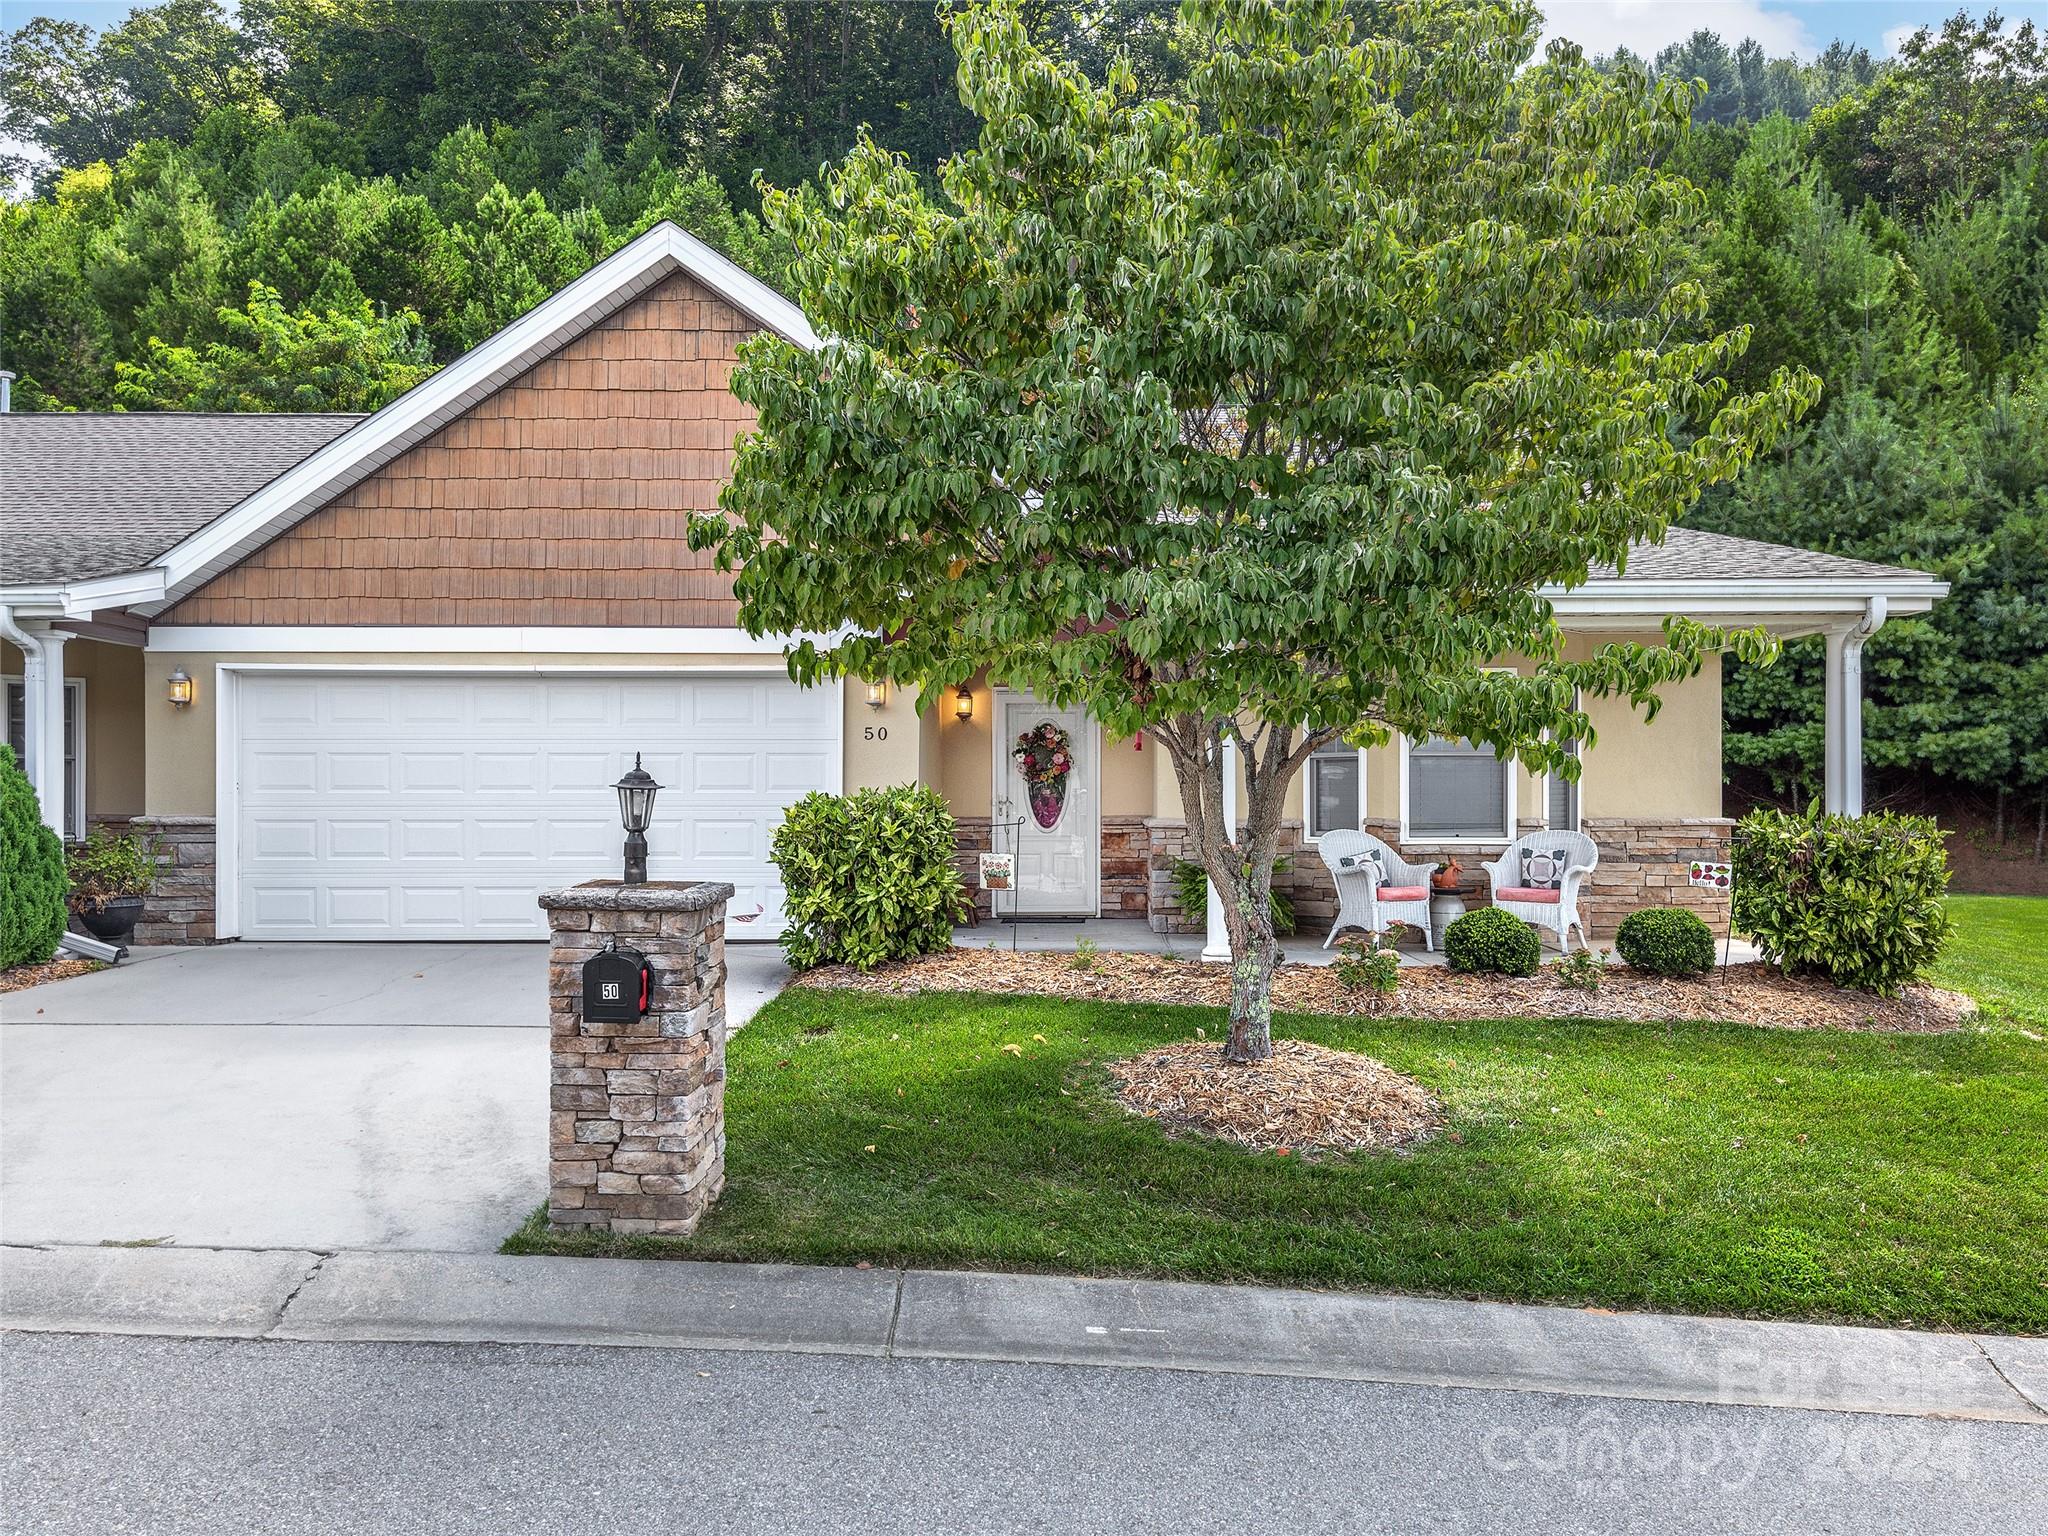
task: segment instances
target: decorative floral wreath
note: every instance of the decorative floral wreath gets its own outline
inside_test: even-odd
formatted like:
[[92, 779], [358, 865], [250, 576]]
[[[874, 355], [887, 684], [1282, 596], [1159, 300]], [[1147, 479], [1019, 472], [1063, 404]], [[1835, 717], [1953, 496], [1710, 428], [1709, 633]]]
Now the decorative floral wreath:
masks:
[[1027, 785], [1049, 788], [1061, 784], [1071, 771], [1074, 759], [1069, 734], [1051, 721], [1047, 721], [1020, 734], [1012, 751]]

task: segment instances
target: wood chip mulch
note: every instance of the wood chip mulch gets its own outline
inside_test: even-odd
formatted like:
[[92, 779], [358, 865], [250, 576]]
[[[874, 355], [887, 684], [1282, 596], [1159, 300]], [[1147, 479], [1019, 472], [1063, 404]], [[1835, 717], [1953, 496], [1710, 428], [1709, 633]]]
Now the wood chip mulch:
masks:
[[45, 983], [90, 973], [102, 968], [102, 962], [75, 956], [68, 956], [36, 965], [19, 966], [0, 972], [0, 993], [16, 992]]
[[[1283, 965], [1275, 976], [1275, 1007], [1284, 1010], [1340, 1016], [1371, 1015], [1436, 1020], [1516, 1018], [1684, 1022], [1731, 1021], [1785, 1029], [1840, 1028], [1893, 1033], [1935, 1033], [1956, 1029], [1972, 1018], [1976, 1006], [1964, 995], [1925, 985], [1910, 986], [1889, 1000], [1809, 978], [1787, 978], [1767, 964], [1734, 965], [1697, 980], [1673, 980], [1611, 966], [1597, 992], [1574, 991], [1553, 981], [1548, 965], [1533, 978], [1459, 974], [1443, 967], [1403, 967], [1397, 993], [1385, 1000], [1343, 988], [1330, 966]], [[1070, 952], [957, 947], [885, 966], [865, 974], [845, 966], [824, 966], [799, 978], [799, 985], [905, 995], [935, 990], [1044, 995], [1094, 1001], [1228, 1006], [1229, 968], [1179, 956], [1131, 952], [1101, 952], [1090, 970], [1077, 970]]]
[[1421, 1085], [1369, 1057], [1296, 1040], [1276, 1040], [1270, 1060], [1242, 1067], [1225, 1062], [1215, 1042], [1180, 1042], [1108, 1065], [1120, 1102], [1128, 1111], [1151, 1118], [1171, 1129], [1219, 1138], [1248, 1150], [1290, 1154], [1395, 1149], [1426, 1139], [1444, 1123], [1440, 1105]]

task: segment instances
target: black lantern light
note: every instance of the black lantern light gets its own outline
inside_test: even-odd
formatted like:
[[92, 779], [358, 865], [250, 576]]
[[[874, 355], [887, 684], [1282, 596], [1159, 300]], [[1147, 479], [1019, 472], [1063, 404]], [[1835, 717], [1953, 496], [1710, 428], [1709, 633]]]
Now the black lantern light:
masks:
[[624, 884], [641, 884], [647, 881], [648, 845], [644, 834], [650, 823], [656, 792], [662, 787], [641, 767], [640, 756], [637, 752], [634, 765], [615, 785], [619, 798], [622, 823], [628, 835], [624, 845]]

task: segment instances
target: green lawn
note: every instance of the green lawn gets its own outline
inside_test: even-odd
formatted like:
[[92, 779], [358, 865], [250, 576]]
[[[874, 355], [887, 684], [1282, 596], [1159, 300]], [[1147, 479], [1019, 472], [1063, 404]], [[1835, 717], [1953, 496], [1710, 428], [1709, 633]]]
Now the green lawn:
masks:
[[1449, 1106], [1452, 1131], [1406, 1157], [1364, 1156], [1313, 1163], [1169, 1137], [1110, 1102], [1100, 1062], [1217, 1025], [1215, 1011], [946, 994], [907, 999], [796, 989], [776, 1000], [731, 1045], [727, 1193], [690, 1241], [556, 1239], [531, 1222], [507, 1249], [1138, 1274], [2029, 1331], [2048, 1329], [2048, 1046], [2009, 1025], [1936, 1037], [1780, 1032], [1735, 1026], [1349, 1021], [1285, 1015], [1280, 1032], [1371, 1053], [1426, 1082]]
[[1949, 898], [1955, 938], [1933, 977], [1940, 983], [1969, 993], [1985, 1006], [1988, 1016], [2009, 1018], [2048, 1027], [2048, 898], [2013, 896], [1958, 896]]

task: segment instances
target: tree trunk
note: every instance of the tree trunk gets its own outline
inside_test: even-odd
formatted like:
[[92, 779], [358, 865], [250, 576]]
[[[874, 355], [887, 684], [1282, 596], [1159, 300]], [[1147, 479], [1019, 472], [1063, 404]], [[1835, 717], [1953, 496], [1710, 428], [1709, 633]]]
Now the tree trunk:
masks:
[[1272, 985], [1279, 956], [1271, 915], [1271, 884], [1277, 857], [1282, 805], [1288, 786], [1314, 748], [1335, 733], [1308, 738], [1287, 729], [1264, 726], [1240, 735], [1245, 786], [1242, 813], [1231, 826], [1224, 815], [1225, 730], [1243, 731], [1236, 723], [1180, 715], [1154, 731], [1174, 765], [1188, 828], [1191, 856], [1201, 863], [1222, 899], [1225, 927], [1232, 953], [1231, 1004], [1224, 1059], [1245, 1065], [1271, 1058]]
[[1269, 1059], [1272, 1054], [1271, 1022], [1273, 981], [1278, 961], [1278, 946], [1272, 923], [1270, 894], [1271, 874], [1270, 864], [1261, 880], [1252, 871], [1223, 889], [1226, 925], [1232, 953], [1232, 979], [1228, 1037], [1223, 1052], [1226, 1059], [1242, 1065]]
[[2044, 860], [2044, 848], [2048, 848], [2048, 796], [2037, 802], [2037, 823], [2033, 857], [2037, 863]]

